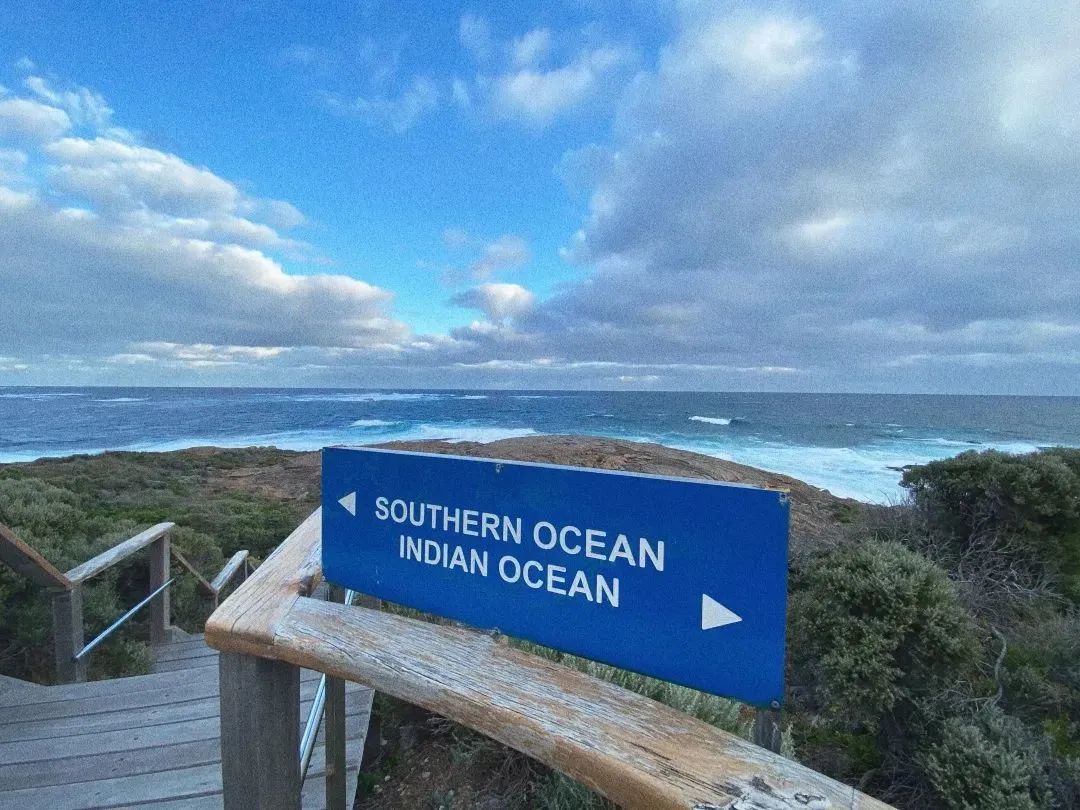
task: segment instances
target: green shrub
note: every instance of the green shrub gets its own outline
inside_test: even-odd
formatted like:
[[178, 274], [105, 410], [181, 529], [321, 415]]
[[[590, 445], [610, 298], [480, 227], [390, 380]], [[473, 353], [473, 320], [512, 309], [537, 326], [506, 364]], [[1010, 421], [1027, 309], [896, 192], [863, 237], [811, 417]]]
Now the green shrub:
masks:
[[919, 699], [940, 692], [966, 674], [979, 654], [972, 618], [962, 609], [944, 572], [936, 565], [898, 543], [870, 541], [850, 547], [843, 547], [818, 558], [795, 575], [789, 613], [789, 658], [793, 684], [802, 695], [801, 701], [848, 729], [875, 732], [889, 716], [908, 713]]
[[1080, 807], [1080, 758], [1073, 757], [1055, 759], [1052, 763], [1050, 773], [1050, 782], [1055, 801], [1055, 807], [1073, 810]]
[[531, 786], [531, 806], [539, 810], [614, 810], [614, 805], [567, 776], [556, 772], [548, 772], [533, 782]]
[[1041, 727], [1051, 742], [1054, 751], [1058, 756], [1080, 758], [1080, 613], [1074, 612], [1044, 617], [1035, 622], [1017, 627], [1011, 635], [1003, 676], [1005, 702], [1009, 710], [1032, 725]]
[[[278, 476], [284, 488], [240, 489], [228, 472], [242, 467], [245, 480], [260, 468], [281, 466], [295, 456], [291, 452], [257, 449], [168, 453], [119, 453], [40, 461], [30, 464], [0, 465], [0, 520], [64, 572], [155, 523], [169, 520], [178, 524], [171, 540], [208, 580], [234, 551], [244, 548], [261, 558], [280, 543], [316, 503], [317, 497], [317, 467], [301, 467], [295, 476]], [[0, 673], [41, 681], [52, 681], [51, 609], [47, 592], [0, 564]], [[148, 593], [147, 552], [140, 552], [88, 582], [84, 592], [85, 637], [89, 639]], [[146, 671], [146, 614], [139, 614], [90, 658], [90, 677], [130, 674]], [[171, 594], [173, 622], [190, 631], [200, 631], [212, 601], [196, 587], [194, 579], [174, 561]]]
[[920, 756], [920, 763], [933, 789], [950, 810], [1038, 810], [1054, 806], [1049, 779], [1045, 770], [1046, 757], [1037, 739], [1016, 719], [991, 706], [968, 718], [956, 717], [944, 721], [939, 740]]
[[1014, 455], [996, 451], [972, 452], [906, 470], [901, 483], [910, 491], [916, 506], [926, 514], [930, 528], [962, 552], [989, 536], [1008, 540], [1012, 564], [1050, 576], [1060, 583], [1061, 592], [1080, 600], [1080, 449], [1055, 448], [1024, 455]]

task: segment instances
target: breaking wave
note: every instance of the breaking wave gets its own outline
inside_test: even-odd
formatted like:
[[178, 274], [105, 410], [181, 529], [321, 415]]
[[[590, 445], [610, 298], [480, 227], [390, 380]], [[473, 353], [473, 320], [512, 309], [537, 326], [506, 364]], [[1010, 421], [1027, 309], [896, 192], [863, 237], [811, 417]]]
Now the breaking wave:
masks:
[[694, 415], [689, 417], [689, 421], [693, 421], [715, 425], [726, 426], [731, 425], [735, 418], [714, 417]]

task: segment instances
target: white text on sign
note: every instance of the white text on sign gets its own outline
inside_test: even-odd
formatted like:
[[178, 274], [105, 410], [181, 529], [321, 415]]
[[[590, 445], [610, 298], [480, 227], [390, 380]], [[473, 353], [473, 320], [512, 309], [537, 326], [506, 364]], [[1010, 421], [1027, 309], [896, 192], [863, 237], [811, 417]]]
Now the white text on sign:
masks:
[[[521, 518], [462, 508], [379, 496], [375, 500], [374, 514], [377, 520], [443, 534], [451, 534], [504, 544], [520, 544], [531, 541], [538, 549], [631, 567], [663, 573], [665, 561], [665, 541], [639, 537], [633, 542], [626, 533], [537, 521], [526, 532]], [[511, 584], [520, 583], [530, 588], [568, 597], [579, 597], [598, 604], [619, 607], [621, 582], [615, 574], [593, 573], [553, 562], [523, 561], [513, 554], [503, 552], [494, 566], [490, 565], [489, 551], [448, 541], [402, 533], [399, 537], [399, 556], [404, 559], [483, 577], [494, 575]]]

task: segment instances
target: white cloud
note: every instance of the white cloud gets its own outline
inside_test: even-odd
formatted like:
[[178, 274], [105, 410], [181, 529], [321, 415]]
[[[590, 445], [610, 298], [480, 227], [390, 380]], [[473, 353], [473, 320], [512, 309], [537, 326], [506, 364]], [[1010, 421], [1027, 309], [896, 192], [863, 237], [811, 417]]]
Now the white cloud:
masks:
[[28, 156], [24, 151], [16, 149], [10, 149], [0, 148], [0, 183], [11, 182], [22, 178], [23, 171], [28, 162]]
[[1080, 84], [1080, 57], [1075, 40], [1068, 40], [1068, 44], [1063, 48], [1037, 54], [1029, 54], [1008, 70], [1002, 80], [1002, 89], [998, 119], [1003, 137], [1013, 148], [1034, 156], [1049, 153], [1055, 160], [1070, 156], [1080, 165], [1080, 95], [1074, 91]]
[[494, 42], [491, 34], [490, 27], [485, 19], [477, 15], [465, 14], [461, 18], [459, 24], [459, 40], [463, 47], [479, 62], [485, 62], [490, 58], [494, 49]]
[[552, 31], [546, 27], [530, 31], [519, 37], [515, 38], [511, 46], [512, 60], [513, 64], [518, 67], [526, 67], [536, 64], [546, 57], [552, 48]]
[[64, 110], [76, 125], [104, 129], [109, 125], [113, 112], [100, 94], [85, 87], [77, 87], [60, 90], [56, 89], [43, 77], [32, 75], [24, 78], [24, 86], [42, 101]]
[[[1075, 148], [1080, 81], [1075, 81], [1080, 20], [1017, 2], [994, 3], [973, 16], [963, 3], [846, 7], [842, 26], [832, 16], [788, 15], [772, 10], [728, 12], [718, 4], [681, 5], [677, 36], [662, 49], [656, 68], [640, 72], [619, 103], [611, 143], [575, 150], [562, 165], [591, 186], [588, 215], [563, 254], [587, 275], [514, 318], [514, 329], [466, 336], [484, 354], [508, 361], [543, 356], [566, 362], [606, 360], [643, 365], [673, 362], [679, 369], [654, 373], [712, 388], [753, 384], [846, 390], [1075, 390], [1080, 352], [1080, 280], [1075, 223], [1080, 213], [1080, 149]], [[891, 365], [899, 357], [919, 357], [919, 362]]]
[[[3, 98], [0, 103], [27, 126], [0, 134], [18, 142], [26, 132], [55, 140], [23, 149], [0, 148], [0, 170], [22, 186], [0, 186], [0, 300], [4, 300], [4, 317], [0, 321], [0, 355], [109, 359], [111, 364], [158, 363], [191, 369], [282, 361], [293, 349], [391, 352], [411, 343], [410, 329], [389, 315], [391, 293], [350, 276], [327, 274], [298, 275], [287, 271], [273, 253], [306, 254], [307, 246], [282, 236], [279, 230], [302, 225], [305, 216], [288, 202], [249, 197], [233, 183], [174, 154], [112, 138], [111, 111], [97, 93], [69, 91], [74, 95], [57, 97], [90, 132], [88, 137], [61, 137], [71, 125], [66, 112], [29, 98]], [[54, 93], [52, 85], [29, 82], [27, 90], [42, 98]]]
[[[459, 78], [452, 85], [454, 99], [463, 107], [473, 106], [477, 99], [490, 115], [539, 128], [547, 126], [559, 117], [580, 109], [593, 101], [609, 105], [637, 60], [637, 53], [627, 46], [589, 43], [573, 48], [566, 42], [557, 41], [556, 35], [548, 28], [533, 29], [515, 38], [500, 42], [495, 40], [485, 19], [465, 14], [460, 21], [460, 40], [479, 65], [479, 70], [470, 84]], [[562, 59], [555, 59], [556, 50], [564, 54]]]
[[441, 238], [444, 244], [449, 248], [457, 250], [466, 247], [473, 241], [467, 232], [459, 226], [452, 226], [444, 229], [441, 234]]
[[47, 146], [44, 152], [55, 161], [56, 172], [53, 182], [60, 189], [86, 198], [96, 205], [108, 208], [144, 205], [154, 210], [180, 216], [209, 211], [225, 213], [235, 210], [241, 195], [235, 185], [219, 177], [206, 168], [197, 167], [174, 155], [146, 147], [131, 145], [107, 138], [98, 137], [93, 139], [64, 138]]
[[282, 230], [291, 230], [309, 222], [303, 213], [290, 203], [280, 200], [249, 200], [241, 203], [242, 212], [246, 208], [246, 212], [261, 216], [269, 225]]
[[504, 116], [521, 120], [533, 125], [545, 126], [559, 116], [579, 107], [596, 96], [604, 82], [633, 61], [633, 52], [621, 47], [604, 47], [582, 53], [573, 62], [547, 71], [528, 67], [495, 78], [495, 109]]
[[451, 86], [451, 95], [454, 101], [459, 107], [466, 108], [472, 106], [472, 95], [466, 82], [459, 77], [455, 77], [452, 81]]
[[672, 68], [677, 71], [688, 73], [710, 72], [718, 68], [749, 84], [765, 84], [786, 83], [799, 79], [814, 70], [824, 58], [821, 49], [825, 35], [817, 22], [810, 18], [796, 18], [765, 14], [715, 20], [683, 39], [674, 54]]
[[17, 358], [13, 357], [0, 356], [0, 371], [5, 372], [16, 372], [25, 371], [30, 368], [30, 363], [22, 362]]
[[0, 137], [44, 142], [53, 139], [66, 132], [71, 128], [71, 118], [61, 109], [26, 98], [0, 98]]
[[[527, 240], [517, 234], [505, 234], [489, 241], [475, 236], [459, 226], [452, 226], [444, 229], [441, 234], [441, 241], [447, 249], [457, 254], [469, 257], [466, 268], [456, 265], [444, 269], [443, 282], [453, 285], [468, 279], [483, 280], [504, 272], [517, 269], [527, 264], [532, 258]], [[424, 266], [438, 266], [424, 261]]]
[[181, 344], [162, 341], [133, 343], [128, 351], [111, 355], [105, 359], [109, 364], [132, 365], [178, 366], [190, 369], [208, 368], [257, 363], [278, 358], [290, 351], [288, 347], [258, 346], [221, 346], [203, 343]]
[[[457, 305], [483, 311], [491, 321], [499, 322], [522, 315], [532, 309], [536, 301], [535, 295], [527, 289], [517, 284], [505, 283], [486, 283], [457, 295], [451, 300]], [[486, 331], [481, 328], [475, 331]]]
[[415, 76], [407, 87], [395, 94], [383, 94], [367, 96], [359, 96], [346, 100], [334, 95], [327, 95], [326, 100], [332, 109], [354, 114], [371, 124], [387, 126], [399, 134], [406, 132], [416, 125], [425, 114], [438, 106], [440, 94], [437, 84], [428, 76]]
[[530, 259], [530, 254], [527, 242], [522, 237], [511, 234], [506, 234], [484, 245], [481, 257], [470, 265], [470, 270], [474, 278], [483, 279], [488, 278], [500, 271], [517, 268], [527, 263]]
[[5, 209], [11, 211], [28, 208], [36, 203], [36, 199], [35, 195], [29, 192], [20, 192], [0, 185], [0, 209]]

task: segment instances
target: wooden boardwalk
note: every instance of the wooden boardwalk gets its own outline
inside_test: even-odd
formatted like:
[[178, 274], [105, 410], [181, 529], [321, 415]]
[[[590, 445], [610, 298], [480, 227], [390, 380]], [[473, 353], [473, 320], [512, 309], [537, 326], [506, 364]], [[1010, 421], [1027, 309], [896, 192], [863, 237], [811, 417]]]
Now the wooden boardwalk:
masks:
[[[64, 810], [144, 807], [209, 809], [222, 807], [220, 753], [218, 653], [206, 645], [202, 636], [191, 636], [157, 647], [152, 675], [47, 687], [0, 679], [0, 808]], [[349, 764], [348, 795], [353, 796], [373, 696], [369, 688], [347, 684], [347, 760]], [[303, 808], [324, 808], [323, 734], [320, 730], [303, 791]], [[301, 674], [301, 726], [306, 720], [321, 675], [304, 669]]]

